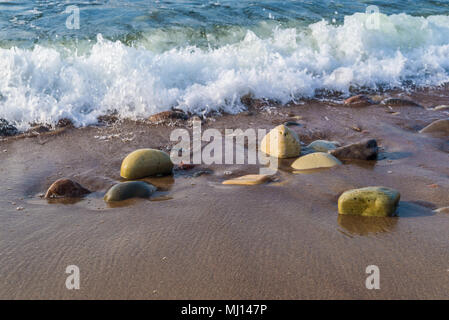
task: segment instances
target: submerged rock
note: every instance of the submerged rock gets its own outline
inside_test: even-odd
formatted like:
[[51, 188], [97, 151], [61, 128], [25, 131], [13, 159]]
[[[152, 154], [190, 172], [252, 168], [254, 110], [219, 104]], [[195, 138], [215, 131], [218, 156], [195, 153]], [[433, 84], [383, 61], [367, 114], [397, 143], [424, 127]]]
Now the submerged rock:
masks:
[[367, 216], [380, 216], [382, 217], [394, 215], [395, 212], [400, 199], [400, 193], [396, 190], [384, 187], [367, 187], [365, 188], [348, 190], [341, 195], [338, 200], [338, 212], [341, 214]]
[[2, 119], [0, 117], [0, 136], [11, 136], [15, 135], [19, 133], [18, 129], [7, 121], [8, 120]]
[[157, 175], [171, 174], [173, 168], [173, 164], [168, 154], [162, 151], [155, 149], [146, 149], [139, 149], [128, 154], [122, 162], [120, 176], [126, 179], [137, 179]]
[[170, 110], [171, 111], [166, 111], [155, 114], [149, 117], [149, 121], [156, 123], [163, 123], [168, 122], [174, 120], [187, 120], [188, 116], [184, 113], [183, 112]]
[[45, 198], [58, 198], [62, 197], [73, 198], [78, 198], [90, 193], [90, 191], [82, 186], [78, 183], [70, 179], [63, 178], [56, 181], [50, 186], [45, 195]]
[[367, 160], [373, 160], [377, 159], [378, 151], [378, 147], [376, 139], [367, 139], [360, 142], [340, 147], [336, 149], [328, 152], [339, 159], [346, 159]]
[[149, 198], [157, 189], [152, 185], [142, 181], [129, 181], [127, 182], [119, 183], [110, 188], [104, 196], [104, 200], [107, 202], [116, 201], [120, 201], [132, 198]]
[[284, 125], [279, 125], [273, 129], [262, 139], [260, 147], [261, 151], [271, 156], [279, 158], [290, 158], [299, 156], [301, 149], [300, 142], [297, 134], [286, 126]]
[[50, 127], [45, 125], [38, 125], [31, 127], [28, 131], [28, 133], [35, 134], [40, 134], [45, 133], [50, 131]]
[[270, 180], [270, 176], [269, 175], [257, 174], [249, 174], [251, 175], [246, 175], [236, 178], [223, 181], [222, 184], [229, 185], [256, 185], [264, 183]]
[[321, 152], [314, 153], [308, 154], [299, 158], [292, 163], [291, 167], [297, 170], [306, 170], [322, 168], [328, 168], [343, 164], [339, 160], [331, 155], [327, 153]]
[[71, 119], [65, 118], [63, 118], [59, 120], [56, 125], [57, 128], [74, 127], [74, 125]]
[[394, 106], [411, 106], [423, 108], [423, 106], [411, 100], [399, 98], [389, 98], [382, 100], [381, 104], [385, 105]]
[[337, 141], [317, 140], [315, 140], [306, 147], [307, 148], [313, 151], [318, 152], [329, 152], [327, 151], [333, 150], [339, 147], [340, 145]]
[[433, 122], [418, 132], [423, 133], [427, 133], [431, 134], [449, 136], [449, 119], [441, 119]]
[[366, 106], [372, 105], [377, 103], [367, 96], [362, 94], [354, 96], [353, 96], [349, 98], [344, 101], [344, 105], [349, 106], [361, 107]]

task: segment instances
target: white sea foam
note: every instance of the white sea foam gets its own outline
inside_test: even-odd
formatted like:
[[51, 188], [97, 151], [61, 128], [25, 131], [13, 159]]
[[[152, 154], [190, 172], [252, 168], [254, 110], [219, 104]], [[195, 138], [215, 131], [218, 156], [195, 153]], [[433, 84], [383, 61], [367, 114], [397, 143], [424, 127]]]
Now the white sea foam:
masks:
[[405, 85], [436, 86], [449, 81], [449, 16], [414, 17], [404, 14], [380, 17], [379, 29], [369, 29], [365, 23], [367, 15], [361, 13], [345, 17], [344, 25], [335, 25], [322, 21], [306, 27], [285, 29], [275, 28], [269, 36], [259, 36], [248, 30], [243, 39], [209, 49], [181, 46], [161, 52], [144, 46], [144, 42], [131, 47], [119, 42], [106, 41], [99, 35], [95, 44], [83, 54], [38, 44], [32, 49], [0, 49], [0, 117], [16, 123], [23, 130], [32, 122], [54, 122], [63, 117], [71, 118], [78, 126], [95, 123], [98, 116], [115, 109], [120, 116], [136, 119], [174, 107], [197, 113], [218, 110], [234, 113], [241, 111], [240, 97], [250, 91], [258, 98], [276, 99], [284, 103], [297, 98], [313, 96], [317, 90], [337, 90], [347, 93], [350, 87], [400, 87]]

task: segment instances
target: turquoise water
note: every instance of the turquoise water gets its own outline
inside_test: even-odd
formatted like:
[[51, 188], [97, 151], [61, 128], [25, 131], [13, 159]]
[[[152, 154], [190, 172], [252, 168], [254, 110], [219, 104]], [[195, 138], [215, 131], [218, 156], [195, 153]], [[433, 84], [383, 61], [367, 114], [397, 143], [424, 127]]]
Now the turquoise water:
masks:
[[[449, 14], [449, 1], [414, 1], [410, 0], [378, 1], [345, 0], [339, 1], [324, 0], [312, 1], [265, 0], [251, 1], [246, 0], [186, 1], [120, 0], [102, 1], [0, 1], [0, 43], [22, 41], [23, 45], [47, 40], [58, 41], [72, 39], [95, 39], [98, 33], [107, 39], [119, 40], [129, 43], [153, 32], [163, 32], [176, 35], [170, 39], [166, 39], [167, 44], [182, 46], [187, 44], [194, 45], [204, 45], [208, 43], [207, 35], [212, 34], [226, 42], [226, 38], [232, 38], [232, 33], [239, 29], [259, 30], [261, 22], [282, 27], [305, 26], [323, 19], [336, 24], [343, 24], [344, 17], [359, 12], [364, 12], [369, 5], [377, 5], [381, 12], [388, 15], [402, 13], [415, 16], [445, 15]], [[65, 27], [65, 22], [69, 14], [64, 12], [69, 5], [77, 5], [80, 10], [80, 30], [70, 30]], [[184, 35], [180, 40], [178, 35], [183, 33]]]
[[[0, 1], [0, 116], [22, 128], [28, 127], [30, 122], [54, 122], [63, 117], [69, 117], [79, 126], [95, 123], [98, 116], [113, 111], [124, 117], [136, 119], [174, 107], [197, 113], [204, 113], [213, 110], [235, 113], [244, 109], [240, 102], [240, 96], [251, 93], [258, 98], [274, 99], [284, 103], [325, 92], [347, 96], [361, 90], [438, 86], [449, 82], [449, 1], [263, 1], [159, 1], [139, 0], [113, 1]], [[65, 11], [71, 5], [79, 9], [79, 30], [66, 22], [74, 13]]]

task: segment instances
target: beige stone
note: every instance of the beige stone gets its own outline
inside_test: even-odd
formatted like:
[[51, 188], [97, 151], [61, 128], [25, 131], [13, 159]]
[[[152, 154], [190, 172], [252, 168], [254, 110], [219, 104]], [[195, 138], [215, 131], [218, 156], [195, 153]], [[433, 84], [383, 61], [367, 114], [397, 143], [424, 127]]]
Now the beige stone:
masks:
[[440, 213], [448, 213], [449, 215], [449, 207], [444, 207], [434, 210], [435, 212]]
[[441, 119], [433, 122], [421, 130], [420, 133], [438, 134], [439, 135], [449, 136], [449, 119]]
[[306, 170], [322, 168], [328, 168], [343, 164], [339, 160], [331, 155], [327, 153], [321, 152], [314, 153], [308, 154], [297, 159], [292, 163], [291, 167], [297, 170]]
[[162, 151], [154, 149], [139, 149], [126, 156], [122, 163], [120, 175], [126, 179], [137, 179], [149, 176], [169, 174], [172, 172], [173, 164], [168, 154]]
[[262, 184], [266, 182], [270, 179], [270, 175], [256, 174], [249, 174], [251, 175], [246, 175], [236, 178], [223, 181], [222, 184], [229, 185], [255, 185]]
[[284, 125], [279, 125], [273, 129], [262, 139], [260, 147], [261, 151], [271, 156], [279, 158], [290, 158], [299, 156], [301, 149], [300, 142], [297, 134], [293, 131]]
[[382, 217], [394, 215], [395, 212], [400, 199], [400, 193], [396, 190], [384, 187], [364, 187], [366, 188], [348, 190], [341, 195], [338, 200], [338, 212], [341, 214], [367, 216], [378, 216]]

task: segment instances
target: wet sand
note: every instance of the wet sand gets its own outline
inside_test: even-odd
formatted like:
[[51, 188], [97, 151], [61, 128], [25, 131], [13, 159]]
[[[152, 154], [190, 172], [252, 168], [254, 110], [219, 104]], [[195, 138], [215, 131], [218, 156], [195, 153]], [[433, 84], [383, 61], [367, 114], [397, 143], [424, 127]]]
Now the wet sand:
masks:
[[[449, 112], [413, 107], [393, 107], [395, 114], [387, 107], [380, 105], [358, 108], [332, 103], [309, 101], [301, 104], [218, 117], [204, 121], [203, 128], [263, 128], [268, 129], [286, 121], [296, 121], [302, 126], [290, 126], [306, 144], [316, 139], [336, 140], [344, 145], [366, 138], [376, 138], [381, 148], [379, 160], [347, 162], [342, 166], [307, 174], [295, 174], [281, 169], [272, 183], [254, 186], [221, 185], [222, 180], [259, 171], [256, 165], [201, 165], [187, 171], [176, 171], [173, 177], [145, 179], [160, 188], [152, 200], [130, 200], [112, 207], [105, 204], [102, 198], [107, 189], [119, 180], [120, 161], [136, 148], [150, 147], [168, 151], [175, 143], [168, 140], [173, 127], [142, 122], [125, 121], [105, 126], [66, 129], [56, 134], [42, 134], [35, 137], [5, 139], [1, 141], [0, 250], [0, 298], [9, 299], [338, 299], [449, 299], [449, 214], [435, 212], [431, 209], [449, 206], [449, 143], [447, 138], [438, 138], [418, 133], [420, 129], [434, 120], [448, 118]], [[372, 185], [380, 185], [395, 188], [402, 194], [397, 217], [379, 218], [342, 217], [337, 214], [337, 198], [344, 190]], [[82, 200], [75, 202], [46, 201], [38, 196], [60, 177], [72, 178], [95, 192]], [[449, 91], [417, 92], [409, 97], [427, 107], [448, 103]], [[81, 269], [81, 290], [67, 290], [65, 268], [74, 264]], [[380, 268], [380, 290], [369, 290], [365, 288], [366, 266], [375, 264]], [[210, 168], [214, 173], [195, 177], [193, 173]], [[293, 120], [295, 115], [303, 119]]]

